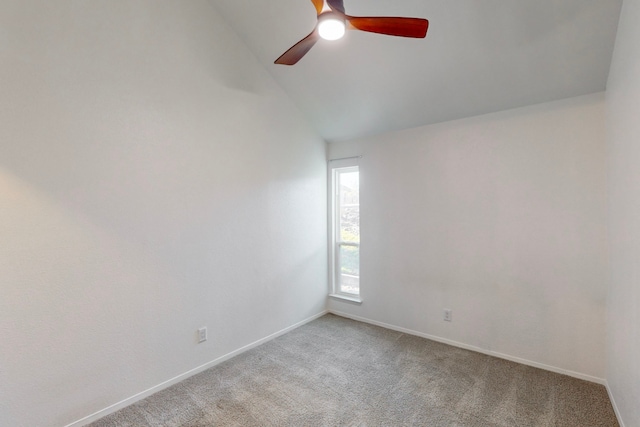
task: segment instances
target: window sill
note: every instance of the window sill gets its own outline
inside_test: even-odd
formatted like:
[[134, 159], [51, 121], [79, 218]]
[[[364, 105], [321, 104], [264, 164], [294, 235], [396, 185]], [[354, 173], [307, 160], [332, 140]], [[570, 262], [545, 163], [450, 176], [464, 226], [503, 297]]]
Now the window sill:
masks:
[[329, 294], [329, 297], [336, 299], [342, 300], [360, 305], [361, 303], [362, 305], [362, 299], [358, 296], [348, 296], [339, 294], [335, 294], [331, 293], [333, 294]]

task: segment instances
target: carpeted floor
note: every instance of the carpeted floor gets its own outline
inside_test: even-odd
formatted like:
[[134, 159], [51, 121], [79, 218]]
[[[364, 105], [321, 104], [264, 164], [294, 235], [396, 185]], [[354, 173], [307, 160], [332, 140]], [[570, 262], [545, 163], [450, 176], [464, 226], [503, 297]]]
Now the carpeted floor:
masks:
[[536, 426], [563, 427], [618, 426], [611, 404], [603, 386], [461, 349], [421, 338], [330, 315], [326, 315], [291, 332], [184, 381], [94, 423], [90, 427], [176, 426], [187, 427], [222, 426], [421, 426], [515, 427]]

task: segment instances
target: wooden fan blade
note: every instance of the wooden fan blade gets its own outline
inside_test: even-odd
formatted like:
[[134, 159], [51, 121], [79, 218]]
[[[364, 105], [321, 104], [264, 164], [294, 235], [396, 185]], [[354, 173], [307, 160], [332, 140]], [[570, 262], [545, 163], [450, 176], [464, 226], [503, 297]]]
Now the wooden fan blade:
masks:
[[274, 62], [276, 64], [289, 65], [293, 65], [297, 63], [315, 44], [319, 39], [319, 34], [315, 28], [314, 31], [304, 38], [297, 43], [289, 49]]
[[357, 17], [347, 16], [346, 18], [352, 28], [363, 31], [396, 36], [416, 38], [425, 38], [429, 23], [427, 19], [416, 18], [394, 17]]
[[315, 7], [317, 12], [317, 15], [320, 15], [323, 9], [324, 4], [324, 0], [311, 0], [311, 1]]
[[327, 0], [327, 2], [329, 6], [332, 10], [342, 12], [340, 13], [345, 14], [345, 9], [343, 4], [343, 0]]

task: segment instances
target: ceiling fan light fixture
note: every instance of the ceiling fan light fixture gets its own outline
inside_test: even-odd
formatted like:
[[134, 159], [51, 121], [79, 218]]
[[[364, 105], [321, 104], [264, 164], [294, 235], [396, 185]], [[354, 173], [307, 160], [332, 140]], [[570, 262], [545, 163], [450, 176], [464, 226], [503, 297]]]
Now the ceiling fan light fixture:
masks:
[[318, 30], [319, 35], [324, 39], [332, 41], [337, 40], [343, 37], [346, 30], [346, 26], [344, 18], [332, 12], [327, 12], [329, 13], [325, 13], [319, 17]]

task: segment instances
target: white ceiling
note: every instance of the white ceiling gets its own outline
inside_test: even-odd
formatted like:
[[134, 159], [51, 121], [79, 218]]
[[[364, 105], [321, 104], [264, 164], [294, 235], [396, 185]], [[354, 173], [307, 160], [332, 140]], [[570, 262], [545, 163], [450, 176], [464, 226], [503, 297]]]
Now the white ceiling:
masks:
[[431, 22], [426, 39], [410, 39], [353, 31], [338, 42], [321, 41], [295, 66], [274, 65], [273, 61], [292, 45], [312, 31], [316, 21], [315, 10], [310, 0], [281, 0], [270, 2], [251, 0], [209, 0], [309, 119], [319, 133], [328, 141], [339, 141], [384, 132], [472, 116], [605, 90], [622, 0], [343, 0], [347, 13], [356, 16], [405, 16], [426, 18]]

